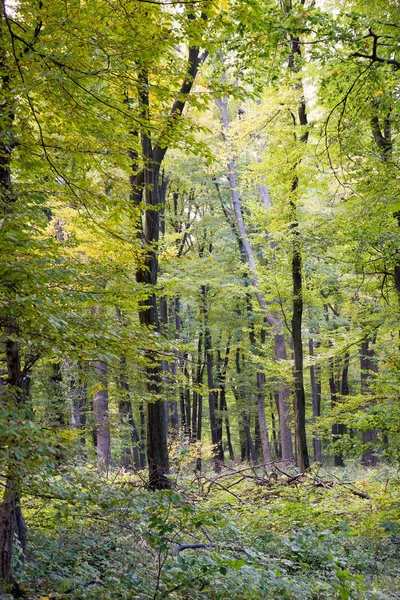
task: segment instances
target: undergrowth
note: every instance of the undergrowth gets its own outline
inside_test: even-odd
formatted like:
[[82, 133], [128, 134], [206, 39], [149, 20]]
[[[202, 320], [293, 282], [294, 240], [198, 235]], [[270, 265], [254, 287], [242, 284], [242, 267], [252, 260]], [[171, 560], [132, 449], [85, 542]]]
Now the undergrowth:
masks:
[[277, 470], [275, 477], [266, 477], [261, 470], [223, 470], [219, 475], [209, 472], [201, 477], [178, 475], [172, 491], [149, 492], [137, 474], [117, 472], [104, 476], [81, 466], [74, 466], [34, 482], [25, 501], [24, 510], [29, 530], [29, 550], [24, 565], [18, 553], [14, 555], [14, 565], [27, 598], [37, 600], [44, 598], [77, 600], [190, 599], [321, 599], [399, 599], [400, 569], [400, 477], [393, 467], [381, 466], [379, 470], [366, 470], [354, 465], [349, 468], [327, 472], [321, 468], [302, 478]]

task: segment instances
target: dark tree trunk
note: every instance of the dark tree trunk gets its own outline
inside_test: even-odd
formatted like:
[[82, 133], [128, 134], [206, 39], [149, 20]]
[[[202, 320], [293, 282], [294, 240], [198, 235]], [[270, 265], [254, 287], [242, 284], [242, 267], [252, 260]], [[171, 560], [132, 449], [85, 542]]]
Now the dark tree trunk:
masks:
[[[12, 216], [16, 198], [12, 192], [11, 161], [15, 140], [14, 124], [16, 103], [22, 98], [24, 92], [17, 93], [12, 73], [20, 69], [22, 55], [10, 59], [12, 46], [14, 52], [14, 38], [10, 39], [10, 32], [7, 11], [9, 7], [3, 2], [0, 11], [0, 88], [2, 121], [1, 123], [2, 133], [0, 137], [0, 201], [4, 214]], [[26, 549], [26, 528], [20, 507], [20, 473], [12, 472], [10, 465], [2, 465], [7, 473], [7, 481], [0, 509], [0, 591], [13, 591], [17, 596], [20, 590], [13, 578], [11, 562], [14, 532], [19, 536], [22, 548]], [[29, 372], [38, 357], [31, 357], [22, 370], [21, 366], [20, 345], [17, 340], [19, 336], [17, 319], [12, 309], [18, 307], [15, 296], [15, 283], [6, 284], [7, 293], [4, 305], [6, 309], [1, 325], [5, 339], [5, 350], [7, 370], [7, 381], [1, 383], [1, 397], [7, 396], [7, 400], [16, 407], [27, 402], [29, 390]], [[33, 49], [43, 25], [39, 16], [29, 48]]]
[[226, 385], [227, 371], [230, 353], [230, 336], [229, 336], [223, 360], [218, 349], [218, 372], [219, 394], [219, 428], [220, 426], [219, 436], [222, 445], [222, 434], [223, 420], [225, 423], [225, 427], [227, 438], [228, 451], [231, 460], [234, 460], [234, 453], [232, 444], [227, 402], [226, 397]]
[[[375, 354], [371, 344], [374, 341], [368, 338], [362, 342], [360, 350], [361, 391], [361, 394], [368, 396], [371, 392], [371, 381], [374, 375], [377, 371], [377, 364], [375, 358]], [[374, 446], [377, 440], [377, 432], [375, 428], [367, 431], [362, 432], [362, 443], [368, 445], [362, 456], [361, 461], [364, 466], [376, 466], [379, 461]]]
[[277, 410], [279, 420], [279, 401], [278, 394], [275, 394], [275, 398], [270, 396], [271, 420], [272, 424], [272, 434], [274, 446], [275, 453], [275, 457], [281, 459], [282, 455], [281, 452], [281, 448], [279, 436], [279, 431], [277, 427], [275, 413], [275, 407]]
[[[145, 169], [137, 177], [135, 187], [142, 183], [145, 200], [144, 226], [142, 236], [145, 247], [142, 263], [136, 274], [137, 282], [146, 286], [149, 290], [154, 290], [158, 277], [158, 246], [160, 231], [160, 165], [165, 152], [161, 152], [159, 161], [155, 156], [156, 148], [153, 153], [151, 140], [147, 132], [143, 130], [141, 136], [142, 149], [145, 162]], [[164, 489], [172, 487], [168, 477], [169, 469], [169, 459], [168, 454], [166, 412], [164, 403], [161, 399], [162, 369], [161, 362], [152, 349], [146, 349], [145, 354], [146, 363], [147, 391], [149, 399], [147, 415], [147, 454], [149, 470], [149, 487], [155, 489]], [[157, 300], [155, 293], [151, 291], [149, 297], [141, 303], [139, 311], [140, 323], [152, 332], [159, 331]], [[141, 84], [140, 99], [144, 119], [149, 119], [149, 84], [147, 74], [143, 71], [140, 75]]]
[[13, 541], [15, 522], [15, 511], [17, 494], [15, 481], [8, 477], [2, 503], [0, 506], [0, 590], [6, 591], [8, 585], [11, 590], [11, 587], [14, 583], [14, 579], [12, 575], [11, 562], [12, 557]]
[[[272, 462], [271, 456], [270, 445], [265, 413], [265, 375], [261, 372], [256, 372], [257, 394], [257, 415], [255, 431], [255, 441], [256, 453], [258, 450], [258, 444], [261, 448], [261, 452], [263, 463], [267, 464]], [[254, 328], [252, 327], [249, 335], [250, 339], [250, 343], [254, 348], [256, 341]], [[266, 336], [265, 329], [262, 327], [261, 336], [261, 344], [264, 345], [266, 341]], [[251, 304], [248, 302], [248, 311], [251, 315]]]
[[[199, 47], [190, 46], [188, 54], [187, 73], [181, 85], [177, 99], [173, 103], [163, 132], [157, 131], [157, 143], [153, 145], [150, 135], [151, 128], [142, 125], [140, 134], [144, 167], [137, 172], [137, 157], [134, 161], [133, 170], [137, 174], [131, 176], [132, 199], [137, 206], [141, 206], [143, 195], [145, 199], [144, 226], [138, 234], [143, 242], [144, 248], [141, 265], [136, 274], [136, 279], [139, 284], [143, 284], [149, 290], [154, 290], [157, 283], [158, 269], [158, 248], [160, 229], [160, 215], [162, 211], [162, 189], [160, 189], [160, 168], [168, 148], [170, 130], [181, 116], [201, 63], [205, 60], [207, 53], [200, 56]], [[148, 403], [147, 428], [147, 448], [149, 471], [149, 487], [153, 489], [163, 489], [172, 487], [169, 477], [169, 459], [168, 454], [166, 412], [164, 402], [160, 399], [161, 383], [161, 363], [149, 348], [145, 353], [147, 364], [147, 395], [154, 398]], [[141, 303], [139, 311], [140, 323], [152, 332], [159, 330], [156, 293], [151, 291], [149, 297]], [[143, 123], [150, 123], [149, 81], [147, 72], [143, 69], [139, 74], [139, 100], [142, 111]], [[206, 16], [202, 12], [199, 26], [206, 21]]]
[[87, 383], [85, 377], [84, 370], [80, 361], [76, 365], [76, 374], [72, 376], [70, 387], [72, 398], [72, 427], [77, 430], [81, 431], [80, 441], [83, 446], [87, 442], [85, 437], [87, 404]]
[[292, 334], [293, 342], [294, 364], [294, 406], [296, 454], [298, 467], [301, 473], [310, 467], [307, 445], [305, 422], [306, 411], [303, 372], [302, 322], [303, 303], [302, 292], [302, 268], [301, 253], [297, 239], [293, 243], [292, 269], [293, 295]]
[[51, 382], [53, 390], [52, 406], [52, 410], [54, 421], [57, 425], [61, 427], [65, 425], [64, 410], [64, 400], [62, 386], [62, 379], [61, 362], [56, 362], [52, 364], [52, 371]]
[[[20, 507], [20, 477], [18, 473], [10, 470], [7, 474], [7, 480], [2, 502], [0, 506], [0, 589], [12, 589], [17, 593], [19, 589], [13, 577], [11, 561], [13, 545], [14, 533], [19, 536], [22, 549], [26, 550], [26, 527]], [[17, 407], [27, 402], [29, 389], [29, 379], [28, 372], [21, 367], [19, 342], [15, 339], [18, 335], [18, 330], [12, 317], [9, 326], [5, 328], [6, 344], [7, 384], [6, 393], [10, 401]]]
[[139, 407], [140, 436], [139, 446], [139, 450], [140, 468], [142, 469], [146, 469], [146, 425], [145, 412], [143, 402], [140, 402]]
[[[202, 382], [203, 372], [203, 352], [202, 348], [203, 344], [203, 332], [200, 330], [198, 341], [196, 362], [193, 366], [193, 381], [195, 385], [195, 388], [193, 392], [192, 419], [192, 437], [193, 441], [201, 439], [201, 426], [199, 422], [199, 404], [201, 395], [199, 390]], [[199, 429], [200, 425], [200, 437], [198, 437]]]
[[111, 440], [109, 420], [108, 399], [107, 363], [102, 360], [96, 360], [94, 370], [96, 379], [95, 384], [95, 393], [93, 399], [93, 409], [96, 434], [96, 449], [98, 465], [102, 469], [106, 469], [110, 466], [111, 460]]
[[257, 458], [254, 443], [251, 434], [250, 414], [247, 407], [248, 405], [241, 381], [240, 380], [240, 375], [242, 374], [241, 357], [240, 347], [239, 346], [236, 350], [235, 360], [236, 370], [238, 376], [238, 386], [233, 386], [232, 388], [236, 401], [240, 417], [239, 418], [239, 436], [241, 451], [241, 460], [250, 462], [252, 459], [254, 464], [257, 464]]
[[[178, 403], [176, 399], [177, 395], [177, 366], [179, 358], [178, 356], [178, 352], [175, 352], [175, 358], [172, 363], [171, 370], [172, 374], [175, 398], [168, 402], [169, 423], [172, 435], [176, 436], [179, 430], [179, 422]], [[171, 314], [171, 318], [175, 324], [175, 339], [179, 341], [181, 327], [180, 306], [180, 302], [179, 297], [172, 299], [170, 312]]]
[[[313, 412], [313, 420], [321, 416], [321, 393], [320, 366], [318, 365], [311, 364], [310, 369], [310, 376]], [[314, 462], [322, 462], [322, 450], [321, 439], [313, 436], [314, 458]], [[311, 337], [309, 340], [309, 353], [311, 358], [314, 357], [314, 349], [318, 346]]]
[[223, 411], [224, 417], [227, 440], [228, 449], [230, 460], [234, 461], [234, 452], [232, 443], [230, 426], [229, 422], [228, 409], [226, 398], [226, 387], [220, 390], [221, 411]]
[[132, 469], [132, 465], [135, 470], [140, 470], [139, 445], [139, 436], [133, 413], [131, 400], [130, 397], [128, 380], [126, 370], [126, 357], [122, 357], [120, 362], [121, 372], [120, 382], [122, 397], [119, 402], [119, 413], [121, 421], [128, 429], [128, 431], [124, 435], [122, 447], [122, 462], [125, 469]]
[[220, 471], [221, 465], [224, 461], [224, 456], [222, 444], [222, 440], [218, 436], [218, 431], [216, 413], [216, 404], [217, 396], [215, 390], [213, 372], [213, 359], [211, 334], [208, 322], [207, 290], [206, 286], [201, 286], [203, 306], [204, 338], [205, 362], [206, 366], [208, 390], [209, 411], [211, 434], [211, 438], [215, 453], [214, 455], [215, 469]]
[[[303, 349], [302, 340], [303, 287], [302, 278], [302, 256], [299, 225], [297, 211], [296, 195], [299, 182], [296, 172], [297, 161], [293, 167], [294, 175], [292, 182], [290, 203], [291, 209], [292, 257], [291, 265], [292, 271], [293, 305], [292, 322], [292, 331], [294, 362], [294, 409], [296, 456], [298, 466], [301, 472], [305, 470], [310, 466], [307, 444], [305, 422], [306, 411], [304, 385]], [[308, 123], [302, 79], [298, 79], [295, 88], [301, 96], [298, 106], [298, 123], [302, 127], [301, 142], [307, 143], [308, 139], [307, 127]], [[288, 65], [289, 70], [293, 73], [299, 73], [299, 66], [297, 61], [301, 59], [301, 47], [299, 38], [291, 35], [290, 40], [290, 51]], [[286, 12], [291, 13], [291, 6], [287, 5]], [[293, 137], [297, 138], [296, 131]], [[294, 122], [297, 119], [293, 116]]]
[[[344, 431], [344, 425], [336, 422], [332, 426], [332, 438], [334, 446], [334, 465], [337, 466], [344, 467], [345, 466], [342, 452], [338, 450], [335, 444], [340, 438]], [[334, 359], [330, 359], [330, 366], [329, 383], [331, 398], [331, 405], [333, 409], [336, 406], [338, 398], [338, 391], [337, 384], [335, 380], [335, 366]]]
[[272, 462], [268, 431], [265, 414], [265, 377], [264, 373], [258, 372], [257, 375], [257, 399], [258, 421], [260, 433], [260, 438], [262, 454], [263, 463], [268, 464]]
[[[290, 427], [290, 421], [289, 406], [290, 392], [286, 384], [281, 380], [279, 388], [279, 415], [280, 433], [281, 455], [282, 460], [288, 462], [293, 462], [294, 460], [292, 446], [292, 437]], [[283, 334], [277, 334], [274, 336], [275, 350], [275, 355], [278, 360], [287, 360], [286, 348], [284, 336]]]

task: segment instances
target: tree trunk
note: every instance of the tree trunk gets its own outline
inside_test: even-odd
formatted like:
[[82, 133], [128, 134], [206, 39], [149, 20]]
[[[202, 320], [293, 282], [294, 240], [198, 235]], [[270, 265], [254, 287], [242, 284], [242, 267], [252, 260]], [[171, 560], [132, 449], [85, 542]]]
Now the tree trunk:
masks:
[[58, 361], [52, 364], [52, 371], [51, 382], [53, 390], [52, 407], [52, 415], [54, 422], [60, 427], [65, 426], [64, 409], [64, 400], [62, 386], [62, 379], [61, 362]]
[[[23, 552], [26, 548], [26, 527], [20, 507], [20, 483], [18, 473], [9, 471], [2, 502], [0, 506], [0, 589], [13, 589], [17, 592], [19, 588], [13, 577], [11, 563], [14, 536], [15, 532], [19, 537]], [[18, 330], [12, 317], [9, 326], [4, 329], [6, 340], [7, 385], [6, 393], [16, 408], [27, 401], [29, 388], [29, 377], [25, 369], [21, 369], [19, 342], [15, 339], [18, 335]]]
[[140, 469], [145, 469], [146, 465], [146, 423], [144, 406], [142, 400], [139, 404], [139, 412], [140, 430], [139, 453], [140, 465]]
[[[337, 450], [335, 444], [340, 438], [340, 437], [344, 432], [343, 425], [339, 423], [334, 423], [332, 426], [332, 438], [334, 446], [334, 465], [336, 466], [345, 467], [343, 455], [341, 451]], [[335, 365], [333, 357], [330, 361], [330, 367], [329, 384], [331, 396], [331, 405], [333, 409], [336, 406], [338, 398], [338, 392], [337, 385], [335, 379]]]
[[[178, 403], [176, 399], [177, 395], [177, 366], [179, 358], [177, 350], [175, 352], [175, 358], [172, 364], [171, 370], [174, 384], [175, 398], [168, 401], [169, 423], [172, 435], [177, 435], [179, 428], [179, 424]], [[175, 325], [175, 339], [179, 341], [181, 328], [180, 305], [179, 297], [172, 299], [170, 313]]]
[[133, 414], [132, 405], [129, 392], [129, 387], [126, 370], [126, 358], [124, 355], [120, 361], [121, 373], [120, 382], [122, 397], [119, 402], [119, 413], [122, 424], [129, 429], [124, 434], [122, 449], [122, 462], [125, 469], [132, 469], [132, 465], [135, 470], [140, 470], [139, 445], [139, 435]]
[[219, 404], [219, 421], [220, 431], [219, 435], [222, 445], [222, 429], [223, 421], [224, 419], [227, 438], [228, 449], [230, 460], [234, 460], [234, 453], [231, 439], [231, 435], [226, 395], [226, 385], [227, 371], [230, 353], [230, 336], [229, 334], [225, 354], [223, 360], [218, 349], [218, 372], [219, 394], [220, 403]]
[[16, 488], [16, 484], [13, 478], [8, 477], [2, 503], [0, 506], [0, 591], [10, 589], [14, 582], [12, 574], [11, 564], [14, 532], [15, 520], [15, 510], [17, 493]]
[[111, 441], [109, 421], [108, 396], [107, 362], [101, 360], [96, 360], [94, 368], [96, 378], [95, 385], [95, 393], [93, 399], [93, 409], [96, 434], [96, 445], [97, 461], [100, 469], [108, 469], [111, 462]]
[[206, 365], [208, 390], [209, 410], [211, 434], [212, 443], [214, 447], [214, 461], [216, 471], [219, 471], [224, 460], [224, 456], [222, 444], [222, 440], [219, 439], [218, 434], [216, 411], [216, 396], [213, 373], [213, 361], [211, 335], [208, 322], [207, 290], [206, 286], [202, 285], [201, 290], [203, 303], [204, 335], [205, 365]]
[[277, 393], [276, 393], [273, 398], [271, 394], [270, 397], [271, 418], [272, 426], [272, 433], [276, 458], [282, 459], [281, 447], [278, 429], [276, 425], [275, 410], [276, 408], [278, 415], [279, 420], [279, 397]]
[[[188, 50], [187, 73], [183, 80], [177, 97], [173, 102], [164, 131], [160, 132], [157, 127], [157, 142], [153, 145], [151, 137], [151, 128], [142, 125], [140, 135], [144, 167], [137, 172], [137, 164], [132, 165], [135, 175], [131, 175], [131, 195], [136, 206], [141, 206], [144, 192], [145, 199], [144, 226], [139, 234], [144, 246], [141, 266], [136, 273], [136, 281], [150, 290], [154, 290], [157, 283], [158, 269], [158, 248], [160, 229], [161, 198], [160, 191], [160, 168], [168, 149], [168, 145], [170, 130], [181, 116], [200, 66], [206, 57], [207, 53], [200, 54], [198, 46], [190, 46]], [[154, 396], [154, 400], [149, 403], [147, 419], [147, 448], [149, 471], [149, 487], [153, 489], [171, 488], [171, 482], [168, 477], [169, 469], [169, 457], [168, 457], [166, 412], [164, 402], [160, 400], [161, 366], [152, 350], [147, 349], [144, 355], [147, 363], [147, 390], [149, 397]], [[157, 302], [155, 292], [151, 292], [149, 297], [141, 303], [139, 310], [140, 323], [152, 332], [157, 331], [158, 327]], [[143, 69], [139, 74], [139, 100], [142, 110], [143, 123], [150, 124], [149, 82], [147, 72]], [[199, 27], [207, 21], [207, 16], [203, 12], [198, 22]]]
[[[310, 369], [310, 376], [312, 400], [313, 412], [313, 421], [321, 415], [321, 395], [320, 366], [318, 365], [311, 364]], [[314, 462], [322, 462], [322, 450], [321, 439], [313, 436], [314, 458]], [[314, 357], [314, 349], [317, 345], [311, 337], [309, 340], [309, 351], [310, 357]]]
[[265, 414], [265, 377], [264, 373], [258, 372], [257, 375], [257, 388], [258, 392], [257, 397], [258, 422], [259, 426], [262, 453], [263, 463], [268, 464], [272, 463], [268, 431]]
[[[302, 317], [303, 309], [302, 258], [296, 197], [299, 181], [296, 172], [297, 161], [293, 167], [294, 175], [292, 182], [290, 203], [291, 209], [292, 257], [291, 265], [292, 271], [293, 305], [292, 322], [292, 331], [294, 362], [294, 406], [296, 455], [298, 467], [302, 472], [310, 467], [306, 437], [305, 420], [306, 410], [305, 401], [302, 332]], [[303, 130], [300, 139], [304, 144], [308, 142], [308, 132], [306, 128], [308, 123], [303, 86], [300, 78], [294, 87], [300, 93], [300, 101], [298, 105], [298, 121]], [[289, 70], [293, 73], [298, 74], [300, 69], [296, 60], [301, 58], [300, 38], [290, 35], [290, 51], [288, 65]], [[288, 5], [286, 10], [289, 14], [292, 7]], [[296, 131], [293, 138], [297, 138]]]
[[[369, 345], [374, 342], [369, 337], [362, 342], [360, 350], [361, 391], [361, 394], [368, 396], [371, 392], [371, 379], [377, 371], [377, 364], [375, 358], [375, 354], [373, 348]], [[370, 446], [362, 454], [361, 463], [365, 466], [376, 466], [379, 462], [378, 457], [374, 449], [377, 439], [377, 432], [375, 428], [367, 431], [362, 432], [362, 443]]]
[[71, 379], [70, 388], [72, 396], [72, 407], [71, 424], [74, 429], [81, 431], [80, 443], [84, 446], [86, 442], [85, 435], [86, 422], [87, 400], [87, 382], [85, 381], [83, 369], [81, 362], [79, 360], [76, 366], [76, 374], [73, 375]]

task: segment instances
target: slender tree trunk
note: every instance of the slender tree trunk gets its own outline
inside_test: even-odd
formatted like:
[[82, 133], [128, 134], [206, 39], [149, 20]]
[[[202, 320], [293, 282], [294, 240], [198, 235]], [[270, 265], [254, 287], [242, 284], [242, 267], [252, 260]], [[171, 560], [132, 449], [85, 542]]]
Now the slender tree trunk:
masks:
[[[293, 462], [294, 458], [292, 448], [292, 437], [290, 427], [290, 416], [289, 409], [290, 391], [286, 384], [281, 380], [279, 388], [278, 397], [280, 433], [281, 453], [282, 460], [288, 462]], [[274, 337], [275, 351], [275, 355], [278, 360], [287, 360], [286, 348], [284, 336], [283, 334], [276, 334]]]
[[[371, 392], [371, 379], [377, 371], [377, 364], [375, 358], [375, 354], [371, 344], [374, 341], [368, 338], [362, 342], [360, 350], [361, 391], [361, 394], [368, 396]], [[362, 456], [361, 463], [365, 466], [376, 466], [379, 462], [378, 457], [374, 449], [377, 439], [377, 429], [372, 429], [367, 431], [362, 431], [362, 443], [368, 445]]]
[[52, 415], [55, 423], [60, 427], [65, 426], [64, 409], [64, 400], [62, 386], [62, 379], [61, 362], [58, 361], [52, 364], [52, 371], [51, 382], [53, 390], [52, 407]]
[[279, 436], [279, 432], [276, 424], [275, 411], [276, 407], [278, 414], [279, 419], [279, 403], [278, 394], [276, 394], [274, 399], [271, 394], [270, 397], [271, 418], [272, 426], [272, 433], [275, 452], [275, 456], [280, 459], [282, 458], [281, 447]]
[[17, 498], [16, 483], [14, 479], [8, 477], [2, 503], [0, 506], [0, 590], [6, 591], [8, 585], [11, 587], [14, 583], [11, 567], [14, 529], [16, 498]]
[[232, 388], [236, 401], [240, 417], [239, 420], [239, 436], [241, 448], [241, 460], [250, 462], [252, 459], [254, 464], [257, 464], [257, 458], [254, 443], [251, 435], [250, 416], [248, 408], [248, 402], [245, 395], [240, 377], [242, 373], [240, 347], [236, 349], [235, 363], [236, 367], [236, 372], [238, 376], [238, 386], [233, 386]]
[[126, 358], [124, 355], [120, 361], [121, 374], [120, 383], [122, 397], [119, 402], [119, 413], [121, 422], [128, 428], [124, 436], [122, 447], [122, 458], [123, 466], [127, 469], [134, 467], [135, 471], [140, 469], [139, 445], [139, 435], [133, 414], [132, 405], [129, 392], [129, 386], [126, 368]]
[[[320, 366], [318, 365], [311, 364], [310, 369], [310, 376], [312, 400], [313, 412], [313, 421], [321, 415], [321, 389], [320, 370]], [[321, 439], [313, 436], [314, 458], [314, 462], [322, 462], [322, 452]], [[309, 351], [310, 357], [314, 357], [314, 349], [317, 345], [311, 337], [309, 340]]]
[[196, 362], [193, 366], [193, 380], [195, 385], [195, 389], [193, 392], [192, 419], [192, 439], [197, 440], [202, 439], [198, 437], [199, 423], [199, 404], [201, 395], [199, 390], [202, 382], [203, 370], [203, 352], [202, 348], [203, 344], [203, 333], [204, 332], [200, 331], [198, 340], [197, 349], [197, 353]]
[[231, 433], [228, 412], [228, 408], [226, 398], [226, 387], [220, 390], [221, 404], [221, 409], [224, 415], [225, 426], [229, 456], [231, 461], [234, 461], [234, 451], [231, 437]]
[[[271, 463], [271, 455], [268, 431], [265, 414], [265, 375], [261, 372], [256, 372], [257, 392], [257, 416], [255, 430], [255, 445], [257, 455], [258, 453], [258, 440], [261, 447], [261, 451], [264, 463]], [[250, 344], [254, 348], [256, 344], [256, 339], [253, 325], [251, 325], [249, 333]], [[261, 333], [261, 344], [264, 345], [266, 340], [265, 328], [262, 328]], [[251, 316], [251, 302], [248, 301], [248, 315]]]
[[219, 408], [219, 414], [220, 416], [219, 421], [220, 431], [219, 435], [222, 444], [222, 434], [223, 420], [225, 423], [225, 428], [227, 437], [228, 453], [229, 451], [230, 460], [234, 460], [234, 453], [232, 444], [226, 395], [226, 385], [227, 371], [230, 353], [230, 335], [228, 339], [224, 357], [223, 360], [218, 350], [218, 367], [219, 397], [220, 401]]
[[[302, 322], [303, 306], [302, 257], [296, 197], [299, 181], [295, 171], [297, 163], [294, 167], [294, 176], [292, 181], [290, 205], [291, 209], [292, 257], [291, 265], [292, 271], [293, 305], [292, 322], [292, 331], [294, 362], [294, 399], [295, 437], [297, 463], [300, 471], [306, 470], [310, 466], [307, 446], [305, 422], [306, 410], [304, 386], [303, 350], [302, 337]], [[306, 128], [308, 123], [303, 86], [300, 78], [294, 87], [300, 93], [300, 101], [298, 107], [298, 121], [303, 130], [300, 140], [306, 144], [308, 140], [308, 133]], [[289, 70], [295, 74], [299, 73], [297, 59], [301, 59], [300, 38], [290, 35], [290, 51], [288, 65]], [[291, 12], [291, 6], [288, 6], [287, 11]], [[296, 140], [296, 133], [293, 134]]]
[[307, 445], [305, 422], [306, 411], [303, 372], [302, 322], [303, 303], [302, 294], [302, 278], [301, 255], [298, 245], [294, 242], [293, 249], [292, 268], [293, 290], [293, 305], [292, 328], [294, 363], [294, 405], [296, 454], [299, 470], [303, 472], [310, 467]]
[[258, 392], [257, 397], [258, 422], [259, 426], [262, 453], [263, 463], [268, 464], [272, 462], [269, 439], [268, 430], [266, 422], [265, 411], [265, 394], [264, 390], [265, 386], [265, 377], [264, 373], [258, 372], [257, 375], [257, 388]]
[[[340, 438], [343, 432], [343, 425], [337, 422], [332, 425], [332, 438], [334, 446], [334, 465], [337, 466], [344, 467], [345, 466], [342, 452], [338, 450], [335, 444]], [[335, 380], [335, 366], [334, 359], [330, 359], [330, 368], [329, 383], [331, 398], [331, 405], [333, 410], [337, 404], [338, 396], [338, 391], [337, 384]]]
[[95, 393], [93, 399], [93, 408], [96, 433], [96, 448], [98, 465], [102, 469], [108, 469], [111, 462], [111, 440], [109, 420], [107, 364], [104, 360], [95, 360], [94, 370], [96, 379], [95, 384]]
[[146, 424], [145, 411], [144, 407], [143, 402], [139, 402], [139, 412], [140, 432], [139, 449], [140, 469], [146, 469]]
[[[175, 357], [171, 368], [175, 391], [175, 398], [168, 402], [169, 421], [172, 435], [177, 435], [179, 428], [179, 424], [178, 403], [176, 399], [177, 395], [177, 367], [179, 359], [178, 352], [175, 352]], [[178, 296], [172, 300], [171, 307], [171, 317], [175, 324], [175, 340], [179, 340], [181, 327], [180, 306], [180, 301]]]
[[74, 429], [81, 431], [80, 443], [85, 446], [86, 440], [85, 436], [87, 405], [87, 383], [85, 379], [82, 365], [80, 361], [76, 365], [76, 374], [72, 375], [70, 387], [72, 398], [72, 407], [71, 424]]
[[215, 469], [220, 471], [221, 465], [224, 461], [224, 456], [222, 442], [219, 438], [218, 433], [216, 413], [216, 396], [213, 373], [213, 360], [211, 336], [208, 321], [207, 292], [206, 286], [201, 286], [203, 304], [204, 336], [205, 361], [206, 365], [208, 390], [209, 408], [210, 423], [212, 444], [213, 444], [215, 451]]

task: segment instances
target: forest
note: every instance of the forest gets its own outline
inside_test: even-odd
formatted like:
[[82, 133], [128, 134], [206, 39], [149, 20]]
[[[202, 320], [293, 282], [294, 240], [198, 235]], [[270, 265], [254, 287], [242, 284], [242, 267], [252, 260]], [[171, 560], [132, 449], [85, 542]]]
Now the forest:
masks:
[[400, 85], [400, 3], [392, 0], [0, 0], [0, 599], [56, 600], [337, 599], [400, 599]]

